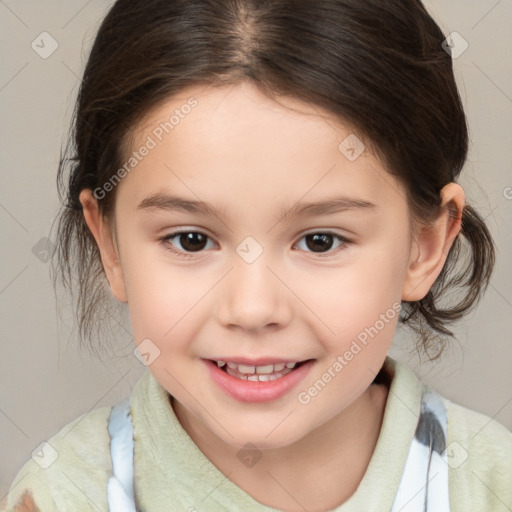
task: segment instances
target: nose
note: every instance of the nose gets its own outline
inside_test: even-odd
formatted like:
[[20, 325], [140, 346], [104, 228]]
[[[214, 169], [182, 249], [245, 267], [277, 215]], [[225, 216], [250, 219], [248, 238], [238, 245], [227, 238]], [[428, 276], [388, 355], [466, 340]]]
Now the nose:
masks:
[[248, 263], [235, 254], [233, 260], [233, 268], [224, 279], [219, 292], [217, 306], [217, 316], [220, 323], [227, 328], [255, 332], [266, 330], [274, 330], [282, 328], [289, 324], [292, 316], [292, 307], [291, 302], [293, 295], [275, 270], [269, 267], [264, 254], [252, 263]]

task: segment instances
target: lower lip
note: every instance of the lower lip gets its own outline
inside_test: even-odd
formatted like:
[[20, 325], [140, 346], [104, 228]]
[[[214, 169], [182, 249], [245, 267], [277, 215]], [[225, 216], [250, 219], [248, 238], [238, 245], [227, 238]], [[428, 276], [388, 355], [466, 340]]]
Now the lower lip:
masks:
[[239, 379], [228, 374], [211, 361], [207, 360], [202, 360], [208, 367], [212, 380], [225, 392], [230, 396], [240, 401], [253, 403], [260, 402], [265, 402], [275, 400], [283, 396], [299, 383], [309, 372], [314, 362], [313, 359], [304, 363], [299, 367], [284, 376], [272, 381], [248, 381]]

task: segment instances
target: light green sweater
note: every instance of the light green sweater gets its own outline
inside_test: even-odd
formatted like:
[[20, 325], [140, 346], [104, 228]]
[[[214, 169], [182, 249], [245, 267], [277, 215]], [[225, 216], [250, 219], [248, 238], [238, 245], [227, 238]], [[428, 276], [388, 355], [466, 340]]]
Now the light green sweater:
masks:
[[[142, 512], [181, 511], [185, 512], [248, 511], [270, 512], [276, 510], [259, 503], [220, 472], [199, 449], [181, 426], [170, 404], [167, 394], [148, 370], [135, 386], [131, 398], [131, 405], [135, 443], [135, 487], [138, 506]], [[24, 493], [29, 490], [37, 509], [31, 506], [26, 494], [22, 511], [108, 511], [106, 492], [111, 465], [107, 424], [110, 407], [101, 407], [76, 419], [51, 438], [41, 454], [40, 463], [45, 466], [58, 456], [45, 470], [31, 458], [19, 471], [8, 494], [6, 510], [13, 511]], [[444, 399], [448, 420], [449, 487], [451, 512], [512, 512], [512, 433], [496, 421]], [[375, 450], [366, 472], [357, 490], [347, 501], [336, 508], [335, 512], [388, 512], [391, 508], [403, 471], [420, 412], [420, 401], [424, 386], [406, 366], [388, 357], [385, 362], [393, 377], [391, 383], [381, 430]]]

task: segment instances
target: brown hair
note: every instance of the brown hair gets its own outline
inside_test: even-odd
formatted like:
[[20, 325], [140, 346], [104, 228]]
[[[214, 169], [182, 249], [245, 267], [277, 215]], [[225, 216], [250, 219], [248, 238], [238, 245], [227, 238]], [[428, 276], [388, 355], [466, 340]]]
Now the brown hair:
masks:
[[[362, 140], [405, 185], [412, 219], [427, 225], [439, 214], [441, 188], [458, 177], [467, 157], [468, 135], [465, 115], [453, 73], [451, 57], [441, 46], [445, 36], [419, 0], [207, 0], [117, 0], [101, 25], [87, 63], [74, 112], [72, 134], [65, 152], [71, 156], [61, 155], [57, 181], [63, 206], [58, 218], [57, 249], [54, 277], [59, 274], [73, 294], [72, 276], [79, 278], [76, 299], [80, 339], [92, 341], [94, 329], [104, 327], [97, 317], [111, 298], [96, 244], [84, 220], [79, 194], [83, 188], [95, 189], [108, 181], [124, 161], [123, 144], [129, 132], [149, 109], [192, 84], [223, 85], [251, 79], [268, 96], [284, 94], [314, 104], [351, 123]], [[460, 318], [476, 305], [488, 284], [494, 264], [494, 244], [482, 217], [468, 204], [462, 212], [462, 228], [449, 253], [444, 268], [427, 295], [418, 302], [404, 302], [400, 321], [415, 330], [418, 345], [428, 352], [439, 347], [437, 358], [445, 345], [442, 336], [453, 336], [447, 325]], [[113, 211], [115, 188], [98, 201], [101, 212], [107, 216]], [[461, 296], [459, 302], [441, 305], [444, 296], [458, 290]], [[69, 177], [64, 175], [69, 164]]]

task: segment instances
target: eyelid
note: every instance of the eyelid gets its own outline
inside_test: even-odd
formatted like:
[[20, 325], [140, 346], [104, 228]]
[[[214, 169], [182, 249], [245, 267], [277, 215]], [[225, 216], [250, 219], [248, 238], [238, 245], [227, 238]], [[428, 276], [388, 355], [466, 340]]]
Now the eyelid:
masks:
[[164, 248], [181, 257], [188, 258], [192, 258], [198, 255], [202, 255], [206, 250], [202, 250], [197, 252], [189, 252], [178, 250], [173, 248], [172, 244], [168, 241], [176, 237], [181, 234], [188, 233], [197, 233], [205, 236], [209, 240], [213, 241], [213, 237], [208, 234], [203, 228], [199, 229], [195, 228], [180, 228], [165, 235], [159, 239]]
[[336, 238], [342, 242], [338, 247], [333, 250], [321, 253], [316, 253], [312, 251], [303, 251], [308, 255], [312, 255], [315, 257], [331, 257], [336, 255], [340, 252], [347, 248], [347, 246], [351, 245], [355, 242], [353, 240], [330, 229], [323, 230], [321, 229], [318, 229], [310, 231], [301, 234], [297, 241], [294, 245], [294, 247], [304, 238], [309, 235], [318, 234], [330, 235], [334, 238]]
[[[336, 255], [347, 247], [355, 242], [351, 239], [331, 229], [319, 229], [317, 228], [300, 234], [297, 240], [293, 245], [294, 248], [303, 238], [309, 235], [318, 234], [322, 234], [331, 236], [342, 242], [336, 249], [325, 252], [316, 253], [312, 251], [302, 251], [307, 254], [311, 254], [317, 257], [330, 257]], [[208, 232], [202, 229], [192, 228], [179, 228], [167, 234], [159, 239], [166, 250], [168, 250], [181, 257], [190, 258], [203, 255], [206, 251], [188, 252], [174, 249], [169, 240], [174, 238], [181, 234], [188, 233], [195, 233], [203, 235], [208, 239], [219, 245], [213, 240], [214, 237], [210, 236]]]

